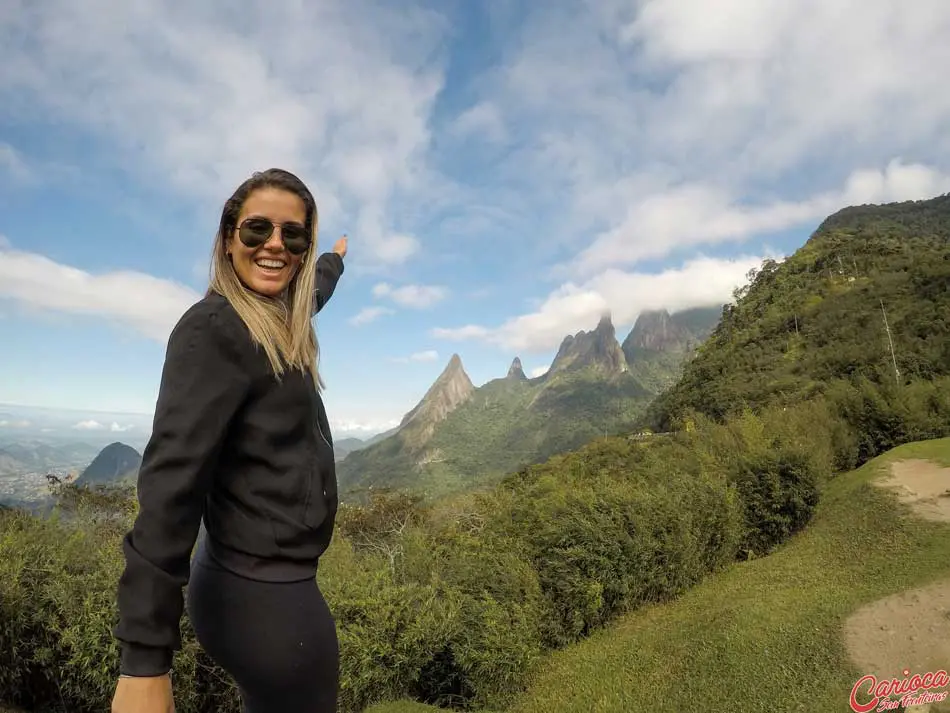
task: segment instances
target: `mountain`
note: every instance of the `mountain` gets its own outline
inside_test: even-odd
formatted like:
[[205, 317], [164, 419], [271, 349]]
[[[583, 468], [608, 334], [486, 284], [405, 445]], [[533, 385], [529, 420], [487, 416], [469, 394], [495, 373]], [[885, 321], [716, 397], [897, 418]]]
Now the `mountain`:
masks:
[[[699, 353], [684, 367], [683, 378], [650, 408], [650, 425], [664, 430], [691, 410], [719, 419], [738, 409], [790, 404], [818, 395], [855, 388], [867, 389], [849, 409], [881, 407], [883, 389], [901, 389], [892, 396], [909, 402], [924, 393], [910, 382], [926, 383], [950, 374], [950, 210], [950, 194], [927, 200], [846, 208], [826, 218], [801, 248], [781, 263], [767, 259], [724, 310], [721, 320]], [[882, 419], [881, 414], [869, 412], [865, 419]], [[895, 428], [882, 422], [882, 433]]]
[[506, 378], [518, 381], [528, 380], [523, 369], [522, 363], [519, 357], [515, 357], [508, 371]]
[[333, 445], [335, 460], [339, 461], [346, 457], [349, 453], [360, 449], [368, 445], [363, 440], [354, 437], [350, 437], [332, 441]]
[[80, 485], [114, 483], [133, 480], [137, 477], [138, 471], [142, 461], [142, 456], [134, 449], [127, 445], [120, 442], [115, 442], [103, 448], [75, 482]]
[[507, 374], [475, 389], [465, 372], [456, 354], [422, 400], [405, 417], [395, 433], [373, 445], [347, 455], [336, 467], [341, 492], [345, 497], [369, 486], [420, 489], [436, 494], [486, 483], [526, 464], [540, 462], [551, 455], [575, 448], [597, 437], [629, 429], [654, 395], [629, 373], [609, 315], [602, 318], [593, 330], [565, 337], [548, 373], [537, 379], [526, 379], [519, 359], [515, 358]]
[[459, 354], [453, 354], [448, 364], [417, 406], [405, 415], [399, 426], [399, 432], [404, 441], [417, 445], [425, 443], [431, 436], [437, 425], [461, 404], [470, 399], [475, 389], [463, 366]]
[[596, 370], [608, 374], [618, 374], [628, 370], [624, 355], [616, 339], [615, 330], [609, 314], [604, 314], [595, 329], [589, 332], [581, 331], [574, 335], [567, 335], [562, 342], [549, 370], [548, 375], [574, 370]]
[[680, 375], [682, 364], [694, 355], [695, 351], [711, 334], [722, 314], [722, 306], [689, 309], [671, 314], [666, 310], [644, 311], [639, 315], [633, 328], [621, 346], [628, 367], [633, 375], [648, 388], [659, 392], [671, 386]]

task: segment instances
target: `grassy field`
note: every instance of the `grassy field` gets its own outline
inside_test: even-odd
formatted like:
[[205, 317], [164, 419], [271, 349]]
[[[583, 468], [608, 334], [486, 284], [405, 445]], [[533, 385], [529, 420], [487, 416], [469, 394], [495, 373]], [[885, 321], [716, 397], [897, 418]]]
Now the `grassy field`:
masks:
[[[843, 621], [859, 606], [894, 593], [950, 576], [950, 525], [910, 518], [892, 495], [868, 484], [895, 459], [924, 458], [950, 466], [950, 439], [904, 445], [829, 483], [816, 516], [809, 528], [768, 558], [738, 564], [709, 579], [673, 603], [637, 611], [581, 643], [551, 655], [520, 702], [506, 713], [626, 713], [637, 710], [683, 712], [715, 710], [760, 711], [850, 711], [847, 700], [853, 683], [866, 672], [855, 670], [848, 662], [841, 632]], [[397, 702], [375, 706], [367, 713], [434, 713], [437, 709], [412, 703]]]

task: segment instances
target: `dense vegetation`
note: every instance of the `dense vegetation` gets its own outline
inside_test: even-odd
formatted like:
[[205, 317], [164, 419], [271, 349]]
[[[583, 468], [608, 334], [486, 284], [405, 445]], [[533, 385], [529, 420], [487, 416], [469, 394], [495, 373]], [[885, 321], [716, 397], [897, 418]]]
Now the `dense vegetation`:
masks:
[[834, 394], [852, 386], [869, 399], [871, 385], [900, 388], [887, 391], [887, 399], [919, 388], [915, 385], [950, 373], [950, 195], [928, 201], [848, 208], [828, 218], [802, 248], [780, 265], [768, 260], [753, 275], [750, 284], [735, 293], [736, 303], [725, 308], [721, 322], [695, 359], [686, 366], [681, 381], [651, 407], [653, 426], [664, 430], [672, 426], [676, 416], [692, 409], [718, 419], [745, 406], [756, 408], [767, 403], [791, 403], [822, 394]]
[[[321, 566], [320, 580], [338, 623], [343, 661], [343, 711], [357, 711], [375, 700], [409, 697], [464, 709], [505, 707], [529, 679], [546, 651], [583, 638], [624, 611], [675, 597], [731, 562], [766, 556], [809, 523], [822, 492], [833, 475], [902, 442], [948, 435], [950, 427], [950, 196], [924, 203], [850, 210], [829, 219], [803, 249], [783, 265], [764, 264], [676, 386], [651, 411], [652, 423], [672, 435], [599, 438], [580, 449], [513, 472], [491, 488], [424, 503], [404, 494], [376, 494], [368, 505], [343, 507], [338, 534]], [[115, 682], [117, 658], [110, 631], [115, 616], [114, 587], [122, 565], [118, 541], [135, 510], [130, 494], [69, 493], [69, 518], [42, 520], [14, 511], [0, 512], [0, 698], [30, 706], [52, 705], [72, 711], [105, 710]], [[176, 659], [178, 711], [238, 711], [235, 694], [197, 646], [184, 618], [185, 649]], [[900, 373], [895, 376], [878, 301], [884, 301]]]

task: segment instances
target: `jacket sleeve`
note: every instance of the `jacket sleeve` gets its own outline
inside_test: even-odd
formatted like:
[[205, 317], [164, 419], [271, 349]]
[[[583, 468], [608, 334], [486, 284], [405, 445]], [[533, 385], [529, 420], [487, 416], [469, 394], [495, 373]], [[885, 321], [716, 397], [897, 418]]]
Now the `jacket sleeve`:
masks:
[[240, 357], [248, 347], [234, 325], [221, 323], [225, 318], [216, 307], [200, 302], [184, 315], [169, 338], [151, 435], [138, 475], [137, 492], [140, 507], [134, 525], [122, 542], [126, 565], [118, 583], [117, 600], [120, 618], [113, 632], [121, 647], [120, 673], [136, 676], [161, 675], [171, 670], [173, 651], [181, 648], [180, 621], [184, 606], [182, 589], [189, 579], [191, 556], [203, 511], [204, 498], [212, 483], [216, 461], [230, 421], [248, 394], [252, 381]]
[[344, 271], [344, 265], [343, 258], [335, 252], [321, 254], [317, 262], [315, 286], [314, 314], [320, 311], [331, 297], [340, 278]]

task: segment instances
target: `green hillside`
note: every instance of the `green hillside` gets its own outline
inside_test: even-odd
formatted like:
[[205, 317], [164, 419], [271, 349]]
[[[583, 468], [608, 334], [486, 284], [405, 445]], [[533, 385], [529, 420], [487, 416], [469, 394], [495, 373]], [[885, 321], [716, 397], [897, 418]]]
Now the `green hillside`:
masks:
[[627, 373], [607, 375], [596, 368], [561, 373], [536, 380], [496, 379], [475, 390], [472, 398], [455, 409], [434, 430], [432, 437], [420, 446], [410, 443], [399, 433], [371, 446], [349, 454], [337, 467], [341, 490], [345, 493], [372, 485], [376, 488], [402, 488], [438, 495], [486, 484], [525, 465], [542, 461], [554, 454], [574, 449], [598, 436], [629, 430], [654, 395]]
[[651, 426], [664, 431], [691, 409], [718, 418], [745, 406], [756, 407], [769, 403], [793, 403], [820, 393], [833, 394], [843, 380], [855, 386], [869, 381], [886, 390], [895, 385], [950, 375], [950, 195], [932, 200], [847, 208], [826, 219], [802, 248], [780, 265], [768, 260], [755, 274], [750, 286], [736, 292], [737, 304], [725, 309], [721, 323], [684, 370], [683, 378], [651, 408]]
[[120, 442], [115, 442], [103, 448], [93, 460], [83, 471], [76, 481], [78, 485], [134, 483], [137, 478], [139, 468], [143, 457], [134, 449], [127, 445]]

